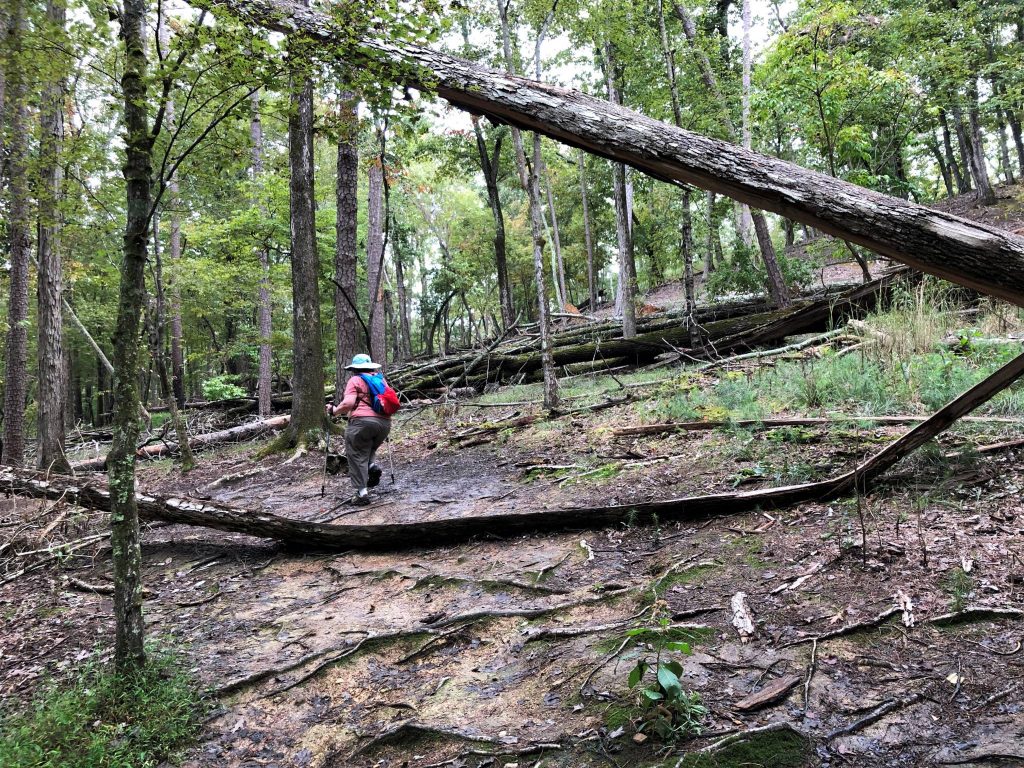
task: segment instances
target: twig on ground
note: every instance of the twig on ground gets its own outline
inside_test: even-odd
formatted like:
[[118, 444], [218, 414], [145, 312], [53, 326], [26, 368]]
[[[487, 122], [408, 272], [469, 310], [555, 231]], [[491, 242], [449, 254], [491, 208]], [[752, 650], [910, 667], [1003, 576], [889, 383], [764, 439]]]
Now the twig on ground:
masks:
[[877, 721], [886, 715], [896, 710], [910, 705], [924, 698], [921, 694], [913, 694], [905, 699], [892, 699], [885, 702], [874, 709], [865, 716], [841, 728], [834, 730], [825, 736], [825, 740], [829, 741], [839, 736], [851, 734]]
[[783, 644], [780, 648], [786, 648], [809, 642], [816, 643], [854, 633], [863, 629], [874, 628], [884, 623], [893, 616], [902, 612], [900, 607], [891, 607], [869, 620], [848, 625], [829, 632], [813, 636], [806, 636]]

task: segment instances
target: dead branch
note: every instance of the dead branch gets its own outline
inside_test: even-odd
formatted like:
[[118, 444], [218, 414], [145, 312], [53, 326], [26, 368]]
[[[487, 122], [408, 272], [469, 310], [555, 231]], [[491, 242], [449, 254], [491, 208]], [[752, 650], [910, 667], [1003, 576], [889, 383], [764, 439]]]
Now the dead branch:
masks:
[[968, 622], [986, 620], [996, 620], [1019, 619], [1024, 617], [1024, 610], [991, 606], [971, 606], [959, 611], [944, 614], [919, 622], [923, 624], [930, 624], [936, 626], [948, 626]]
[[858, 632], [862, 630], [876, 627], [884, 623], [894, 616], [902, 613], [902, 608], [896, 606], [883, 611], [872, 619], [848, 625], [829, 632], [812, 636], [806, 636], [783, 644], [780, 648], [786, 648], [810, 642], [817, 643]]

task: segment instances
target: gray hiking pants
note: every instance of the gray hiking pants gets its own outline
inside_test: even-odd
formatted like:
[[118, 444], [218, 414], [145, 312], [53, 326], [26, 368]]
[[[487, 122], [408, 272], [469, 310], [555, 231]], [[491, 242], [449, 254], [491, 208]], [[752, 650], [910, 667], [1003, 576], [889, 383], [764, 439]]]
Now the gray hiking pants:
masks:
[[350, 480], [357, 491], [367, 487], [368, 471], [378, 449], [388, 436], [391, 428], [391, 419], [372, 417], [358, 417], [349, 419], [345, 432], [346, 454]]

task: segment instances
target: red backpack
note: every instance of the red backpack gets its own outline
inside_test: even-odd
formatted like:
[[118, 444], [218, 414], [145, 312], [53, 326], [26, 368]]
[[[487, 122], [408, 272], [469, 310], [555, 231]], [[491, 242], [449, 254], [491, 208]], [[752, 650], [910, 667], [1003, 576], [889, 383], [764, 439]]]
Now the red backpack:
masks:
[[359, 375], [369, 389], [371, 396], [370, 405], [376, 413], [389, 417], [396, 413], [400, 407], [400, 401], [396, 392], [386, 381], [381, 373]]

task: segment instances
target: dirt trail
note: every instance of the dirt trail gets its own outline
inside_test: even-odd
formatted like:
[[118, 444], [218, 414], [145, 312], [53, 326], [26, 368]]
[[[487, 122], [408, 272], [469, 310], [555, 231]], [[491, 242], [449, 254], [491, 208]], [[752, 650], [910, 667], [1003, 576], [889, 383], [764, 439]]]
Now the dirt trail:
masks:
[[[698, 526], [607, 530], [478, 542], [449, 548], [390, 554], [296, 552], [256, 539], [172, 525], [145, 533], [145, 583], [157, 593], [146, 608], [149, 630], [184, 648], [205, 685], [224, 691], [187, 766], [411, 766], [500, 764], [557, 766], [661, 764], [654, 747], [634, 744], [626, 676], [640, 657], [653, 657], [652, 634], [630, 640], [628, 628], [658, 626], [657, 618], [699, 626], [672, 633], [691, 642], [694, 654], [684, 657], [684, 685], [700, 693], [711, 714], [696, 749], [730, 730], [787, 721], [812, 739], [807, 752], [765, 736], [758, 759], [771, 766], [968, 764], [1018, 752], [1024, 727], [1024, 686], [1014, 685], [1022, 655], [1020, 622], [980, 620], [949, 629], [919, 623], [949, 610], [951, 601], [1024, 608], [1020, 597], [1021, 457], [1011, 454], [985, 459], [947, 500], [922, 506], [915, 491], [898, 485], [864, 501], [870, 534], [864, 551], [852, 502], [711, 520]], [[723, 478], [722, 434], [683, 435], [631, 442], [627, 455], [686, 453], [688, 460], [624, 469], [609, 482], [560, 483], [547, 473], [527, 483], [523, 464], [610, 454], [602, 420], [556, 426], [515, 442], [454, 451], [419, 433], [397, 443], [394, 487], [386, 470], [378, 501], [366, 510], [337, 505], [350, 493], [344, 477], [330, 478], [328, 496], [320, 498], [321, 458], [313, 453], [289, 465], [272, 456], [242, 479], [213, 484], [220, 477], [254, 468], [245, 448], [230, 448], [184, 479], [164, 463], [142, 469], [146, 490], [186, 492], [310, 519], [398, 520], [562, 506], [599, 498], [663, 496]], [[109, 597], [74, 592], [44, 570], [0, 589], [5, 618], [0, 680], [4, 695], [23, 695], [44, 666], [59, 670], [111, 635]], [[904, 627], [898, 615], [876, 627], [818, 643], [806, 695], [813, 643], [789, 643], [870, 619], [893, 607], [898, 589], [912, 597], [917, 626]], [[742, 698], [789, 674], [800, 678], [783, 700], [746, 714], [734, 707]], [[759, 631], [749, 644], [739, 642], [728, 605], [737, 591], [744, 591]], [[818, 462], [859, 449], [841, 441], [768, 448]], [[109, 564], [103, 556], [91, 564], [77, 561], [74, 576], [95, 584], [109, 578]], [[973, 577], [951, 597], [948, 574], [969, 556]], [[566, 635], [533, 641], [531, 634], [552, 628]], [[603, 630], [569, 637], [569, 631], [601, 626]]]

